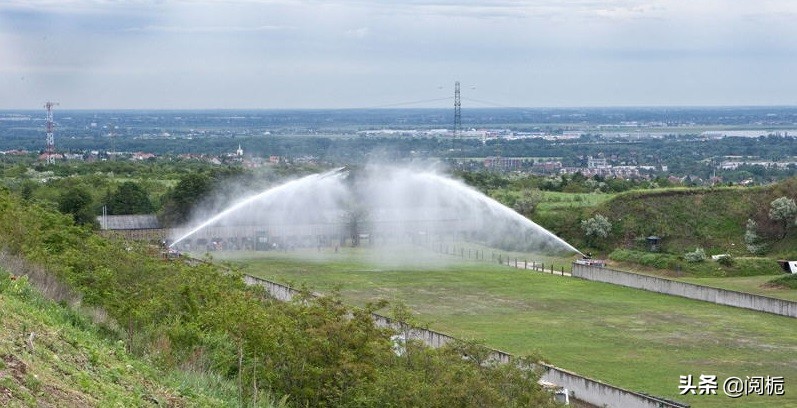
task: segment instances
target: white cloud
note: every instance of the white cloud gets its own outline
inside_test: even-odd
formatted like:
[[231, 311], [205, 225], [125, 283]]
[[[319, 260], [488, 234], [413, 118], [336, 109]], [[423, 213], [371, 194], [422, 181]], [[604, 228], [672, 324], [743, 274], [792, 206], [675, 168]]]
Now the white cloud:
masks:
[[295, 27], [281, 26], [146, 26], [144, 27], [136, 27], [126, 28], [121, 31], [129, 32], [180, 33], [245, 33], [268, 32], [295, 29]]
[[346, 36], [352, 38], [358, 39], [362, 39], [366, 37], [370, 31], [368, 27], [359, 27], [361, 28], [351, 29], [346, 31]]

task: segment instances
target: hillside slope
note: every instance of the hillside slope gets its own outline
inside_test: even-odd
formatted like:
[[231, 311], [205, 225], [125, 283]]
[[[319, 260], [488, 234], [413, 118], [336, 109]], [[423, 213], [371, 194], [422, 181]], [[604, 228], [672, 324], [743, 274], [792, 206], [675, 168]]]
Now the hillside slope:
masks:
[[[597, 243], [598, 249], [609, 252], [616, 248], [646, 250], [646, 237], [653, 235], [661, 237], [661, 251], [680, 255], [697, 247], [705, 248], [710, 254], [729, 253], [735, 256], [749, 256], [744, 243], [745, 224], [749, 218], [757, 221], [762, 235], [776, 235], [777, 226], [767, 218], [771, 200], [782, 196], [797, 199], [797, 177], [770, 186], [747, 188], [743, 187], [687, 188], [652, 190], [637, 190], [619, 194], [610, 200], [574, 213], [572, 208], [561, 213], [550, 212], [534, 220], [581, 248], [585, 247], [583, 232], [580, 227], [580, 221], [599, 213], [608, 217], [612, 225], [611, 235]], [[797, 255], [797, 227], [793, 226], [784, 240], [772, 239], [768, 255], [777, 256]]]
[[88, 319], [69, 309], [42, 298], [24, 278], [14, 279], [6, 272], [0, 271], [0, 378], [0, 406], [18, 407], [33, 406], [43, 407], [156, 406], [225, 406], [224, 402], [202, 394], [185, 386], [181, 389], [163, 378], [163, 374], [128, 354], [123, 343], [111, 343], [101, 337]]

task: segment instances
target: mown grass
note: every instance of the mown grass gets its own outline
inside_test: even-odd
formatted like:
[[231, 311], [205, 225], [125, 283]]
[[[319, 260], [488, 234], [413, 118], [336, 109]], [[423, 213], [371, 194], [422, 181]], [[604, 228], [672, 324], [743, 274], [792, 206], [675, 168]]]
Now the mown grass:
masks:
[[[723, 407], [728, 406], [761, 407], [797, 405], [797, 395], [790, 384], [797, 379], [797, 325], [793, 319], [594, 282], [519, 270], [486, 263], [463, 263], [436, 268], [383, 266], [366, 263], [360, 255], [343, 253], [318, 259], [298, 253], [298, 259], [286, 254], [250, 254], [245, 257], [233, 258], [221, 253], [216, 256], [239, 266], [246, 273], [294, 285], [304, 284], [323, 292], [338, 288], [346, 300], [358, 304], [384, 299], [404, 302], [417, 313], [417, 318], [435, 329], [466, 339], [483, 339], [489, 346], [517, 354], [539, 352], [554, 364], [621, 387], [687, 402], [697, 407]], [[786, 395], [777, 397], [749, 396], [734, 400], [723, 396], [681, 396], [678, 391], [679, 375], [713, 374], [720, 379], [760, 375], [785, 376]]]

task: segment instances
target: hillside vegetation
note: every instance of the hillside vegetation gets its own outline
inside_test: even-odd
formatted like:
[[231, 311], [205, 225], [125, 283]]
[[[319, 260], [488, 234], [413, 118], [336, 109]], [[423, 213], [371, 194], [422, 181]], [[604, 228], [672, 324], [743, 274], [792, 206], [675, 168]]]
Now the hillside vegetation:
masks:
[[19, 278], [0, 270], [0, 326], [0, 406], [68, 406], [72, 407], [117, 406], [133, 407], [140, 406], [233, 406], [220, 399], [205, 394], [203, 389], [191, 386], [189, 381], [178, 373], [166, 378], [152, 366], [130, 355], [126, 350], [124, 342], [113, 342], [104, 337], [86, 316], [43, 298], [29, 283], [26, 277]]
[[[753, 219], [761, 226], [764, 234], [773, 235], [775, 227], [768, 217], [771, 202], [779, 197], [797, 198], [797, 179], [790, 179], [771, 186], [750, 188], [738, 187], [671, 189], [647, 191], [642, 190], [623, 193], [595, 208], [593, 212], [606, 214], [610, 217], [614, 227], [608, 242], [614, 246], [630, 247], [644, 245], [644, 238], [653, 235], [662, 237], [662, 252], [678, 253], [692, 250], [696, 247], [710, 248], [718, 252], [741, 256], [748, 255], [744, 241], [745, 226], [748, 219]], [[790, 241], [774, 243], [773, 253], [787, 252], [797, 236], [787, 236]]]
[[[717, 276], [774, 274], [781, 273], [773, 258], [797, 258], [797, 227], [792, 223], [784, 230], [782, 225], [769, 218], [770, 203], [778, 197], [797, 198], [797, 177], [773, 185], [760, 187], [675, 188], [631, 191], [618, 194], [611, 199], [580, 209], [569, 208], [565, 210], [548, 209], [537, 213], [531, 218], [578, 247], [612, 256], [617, 261], [634, 263], [655, 268], [668, 268], [699, 276]], [[608, 236], [588, 243], [581, 227], [581, 222], [598, 214], [606, 216], [612, 225]], [[713, 262], [691, 263], [684, 261], [684, 255], [701, 247], [707, 255], [730, 254], [733, 261], [722, 265]], [[763, 254], [753, 254], [748, 251], [744, 238], [748, 218], [757, 223], [756, 232], [765, 244]], [[657, 253], [651, 253], [646, 239], [649, 235], [662, 238]]]
[[[388, 330], [374, 327], [370, 312], [386, 306], [381, 304], [349, 309], [336, 294], [284, 303], [272, 300], [260, 289], [246, 287], [239, 276], [210, 264], [193, 265], [159, 260], [157, 250], [127, 242], [107, 240], [73, 224], [73, 219], [0, 190], [0, 245], [7, 255], [0, 260], [19, 259], [26, 265], [25, 272], [38, 277], [45, 288], [64, 282], [69, 288], [49, 292], [54, 298], [69, 299], [71, 290], [79, 297], [82, 305], [106, 312], [101, 331], [112, 343], [109, 349], [89, 346], [83, 355], [76, 347], [56, 346], [44, 357], [66, 361], [89, 361], [81, 369], [107, 364], [103, 358], [124, 349], [153, 363], [159, 371], [182, 370], [187, 377], [194, 373], [211, 378], [222, 378], [220, 389], [209, 383], [208, 390], [230, 405], [271, 406], [276, 397], [284, 405], [322, 407], [417, 406], [438, 407], [463, 406], [553, 406], [552, 396], [537, 384], [538, 373], [509, 365], [497, 366], [476, 364], [462, 355], [477, 355], [472, 345], [459, 345], [433, 350], [410, 341], [401, 356], [395, 354]], [[29, 395], [19, 405], [46, 405], [46, 399], [37, 393], [35, 377], [23, 378], [25, 385], [10, 384], [2, 386]], [[64, 384], [64, 393], [78, 393], [76, 387], [103, 387], [114, 381], [113, 374], [103, 374], [96, 379], [102, 386], [79, 380], [83, 374], [74, 374], [77, 382]], [[3, 330], [18, 336], [33, 331], [22, 322], [3, 317]], [[110, 391], [93, 396], [103, 407], [118, 401], [126, 407], [125, 398]], [[16, 367], [30, 364], [21, 358], [16, 337], [6, 354], [14, 358], [8, 362]], [[147, 396], [169, 400], [171, 393], [146, 389], [137, 396], [141, 405]], [[234, 384], [232, 395], [223, 392], [228, 383]], [[41, 339], [44, 346], [50, 341], [47, 335]]]

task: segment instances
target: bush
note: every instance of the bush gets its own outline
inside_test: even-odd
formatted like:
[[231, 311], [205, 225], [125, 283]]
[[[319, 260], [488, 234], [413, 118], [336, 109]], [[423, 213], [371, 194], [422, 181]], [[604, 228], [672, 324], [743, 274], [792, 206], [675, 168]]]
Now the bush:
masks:
[[783, 276], [772, 280], [768, 283], [775, 285], [785, 287], [791, 289], [797, 289], [797, 274], [790, 274], [785, 276]]
[[616, 261], [623, 262], [636, 263], [645, 266], [652, 267], [658, 269], [676, 269], [680, 266], [676, 257], [667, 254], [642, 252], [623, 249], [613, 251], [609, 256], [609, 259]]
[[684, 255], [684, 259], [688, 262], [693, 263], [702, 262], [707, 259], [705, 251], [699, 247], [693, 252], [689, 252]]
[[725, 256], [721, 256], [717, 259], [717, 263], [718, 263], [723, 266], [730, 267], [734, 266], [735, 264], [735, 260], [732, 256], [728, 255], [723, 255]]

